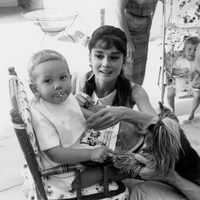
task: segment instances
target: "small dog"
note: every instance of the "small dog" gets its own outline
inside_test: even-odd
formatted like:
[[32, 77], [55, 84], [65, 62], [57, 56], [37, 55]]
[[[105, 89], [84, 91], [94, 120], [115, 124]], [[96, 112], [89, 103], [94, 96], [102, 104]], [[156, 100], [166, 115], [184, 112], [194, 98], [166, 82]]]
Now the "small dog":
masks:
[[134, 158], [134, 153], [138, 153], [143, 155], [145, 157], [151, 162], [152, 168], [156, 167], [155, 168], [161, 175], [166, 176], [170, 170], [175, 170], [179, 175], [196, 183], [200, 185], [200, 158], [197, 152], [192, 148], [181, 127], [179, 123], [178, 119], [168, 108], [164, 107], [162, 103], [159, 102], [160, 107], [160, 111], [157, 122], [150, 125], [146, 130], [146, 134], [144, 142], [142, 147], [138, 152], [134, 152], [130, 154], [123, 153], [114, 155], [113, 159], [113, 163], [115, 167], [119, 169], [123, 172], [129, 173], [133, 178], [137, 176], [139, 172], [143, 165]]

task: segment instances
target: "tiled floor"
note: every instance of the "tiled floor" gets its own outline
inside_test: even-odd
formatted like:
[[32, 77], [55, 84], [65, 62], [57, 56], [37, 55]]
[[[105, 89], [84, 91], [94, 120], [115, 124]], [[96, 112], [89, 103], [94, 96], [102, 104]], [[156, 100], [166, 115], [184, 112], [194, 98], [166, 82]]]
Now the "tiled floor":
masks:
[[[0, 117], [1, 121], [0, 128], [0, 193], [0, 199], [10, 200], [14, 197], [18, 200], [23, 200], [21, 184], [22, 180], [20, 174], [20, 169], [24, 160], [10, 121], [9, 112], [10, 108], [8, 90], [8, 76], [7, 67], [11, 66], [15, 66], [20, 77], [26, 82], [26, 67], [28, 59], [33, 52], [42, 48], [53, 48], [61, 52], [67, 58], [71, 71], [84, 71], [88, 70], [88, 53], [86, 48], [79, 43], [74, 44], [72, 41], [65, 41], [65, 42], [57, 40], [57, 37], [52, 37], [47, 35], [43, 41], [44, 33], [30, 21], [26, 21], [21, 14], [23, 10], [15, 7], [16, 8], [0, 8], [0, 53], [1, 57], [0, 62], [0, 90], [4, 98], [1, 98], [0, 111], [1, 109]], [[155, 40], [150, 42], [146, 76], [145, 78], [144, 87], [149, 95], [152, 103], [155, 107], [159, 106], [157, 102], [161, 99], [161, 90], [157, 83], [160, 64], [160, 57], [162, 50], [160, 45], [160, 39]], [[182, 121], [186, 119], [188, 113], [191, 100], [177, 100], [176, 105], [176, 114], [180, 117]], [[191, 128], [195, 134], [190, 136], [191, 140], [195, 141], [200, 141], [199, 135], [197, 134], [200, 127], [193, 123], [192, 127], [189, 125], [185, 126], [187, 130]], [[200, 113], [200, 108], [197, 112]]]
[[23, 185], [19, 184], [14, 187], [8, 188], [7, 190], [1, 191], [0, 192], [0, 199], [5, 200], [25, 200], [25, 198], [22, 191], [22, 186]]

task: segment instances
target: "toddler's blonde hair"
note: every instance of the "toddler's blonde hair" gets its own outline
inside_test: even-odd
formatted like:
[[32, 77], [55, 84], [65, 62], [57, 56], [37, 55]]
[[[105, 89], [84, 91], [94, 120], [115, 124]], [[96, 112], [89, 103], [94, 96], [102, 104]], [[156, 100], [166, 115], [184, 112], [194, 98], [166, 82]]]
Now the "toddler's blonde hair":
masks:
[[28, 66], [28, 73], [30, 81], [32, 81], [33, 77], [33, 74], [32, 74], [35, 68], [35, 67], [44, 62], [45, 62], [53, 60], [59, 60], [65, 62], [67, 66], [67, 70], [69, 71], [68, 64], [64, 56], [56, 51], [54, 50], [49, 49], [45, 49], [40, 51], [39, 51], [34, 54], [33, 55], [30, 60]]

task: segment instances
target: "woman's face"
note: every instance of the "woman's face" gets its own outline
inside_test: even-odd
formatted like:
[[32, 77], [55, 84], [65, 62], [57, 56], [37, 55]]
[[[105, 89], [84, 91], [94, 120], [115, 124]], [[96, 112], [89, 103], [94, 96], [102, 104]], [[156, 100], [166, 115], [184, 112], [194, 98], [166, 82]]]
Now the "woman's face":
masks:
[[114, 47], [113, 47], [109, 49], [103, 49], [99, 47], [94, 47], [91, 51], [90, 56], [90, 60], [92, 67], [94, 75], [95, 73], [95, 78], [99, 80], [108, 81], [116, 80], [120, 73], [121, 72], [124, 61], [124, 55], [118, 50]]

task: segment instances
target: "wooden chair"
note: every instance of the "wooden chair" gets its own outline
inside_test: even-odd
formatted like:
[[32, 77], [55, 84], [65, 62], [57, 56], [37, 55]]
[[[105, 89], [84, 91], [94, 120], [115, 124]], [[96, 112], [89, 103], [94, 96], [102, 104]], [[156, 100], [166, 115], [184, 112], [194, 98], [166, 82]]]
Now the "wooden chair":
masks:
[[[98, 184], [98, 188], [96, 188], [96, 193], [91, 193], [86, 190], [81, 188], [81, 180], [80, 171], [83, 167], [84, 164], [76, 165], [61, 165], [57, 167], [46, 170], [44, 170], [41, 160], [41, 156], [39, 147], [31, 123], [31, 117], [29, 107], [29, 102], [23, 84], [17, 76], [15, 70], [12, 66], [9, 70], [10, 77], [9, 78], [9, 89], [10, 97], [12, 108], [10, 112], [11, 118], [14, 128], [16, 134], [20, 145], [22, 150], [29, 169], [32, 176], [35, 190], [34, 191], [34, 195], [35, 199], [42, 200], [55, 199], [53, 200], [62, 199], [79, 199], [77, 200], [86, 199], [90, 200], [101, 199], [124, 200], [128, 200], [129, 195], [127, 189], [122, 182], [114, 182], [108, 180], [108, 166], [113, 163], [109, 162], [104, 164], [93, 164], [85, 167], [92, 167], [101, 166], [103, 169], [104, 179], [102, 185]], [[47, 177], [53, 175], [69, 172], [71, 171], [75, 172], [76, 180], [76, 191], [72, 191], [66, 194], [62, 192], [56, 192], [46, 183]]]

